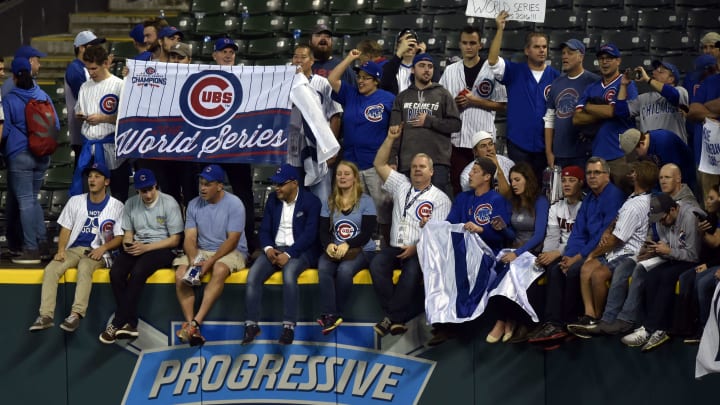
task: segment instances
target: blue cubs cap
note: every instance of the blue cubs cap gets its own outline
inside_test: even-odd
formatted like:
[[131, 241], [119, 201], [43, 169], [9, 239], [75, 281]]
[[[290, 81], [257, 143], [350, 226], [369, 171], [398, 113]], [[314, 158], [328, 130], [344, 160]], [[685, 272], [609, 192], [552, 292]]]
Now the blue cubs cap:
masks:
[[168, 26], [161, 29], [158, 35], [158, 38], [164, 38], [171, 37], [175, 35], [179, 35], [181, 40], [185, 37], [184, 36], [182, 32], [175, 27], [173, 26]]
[[711, 67], [717, 64], [717, 61], [715, 57], [709, 54], [704, 54], [697, 57], [694, 62], [694, 67], [695, 71], [702, 71]]
[[140, 23], [134, 26], [130, 32], [129, 35], [134, 41], [140, 43], [144, 43], [144, 24]]
[[217, 40], [216, 41], [214, 45], [214, 51], [220, 51], [226, 48], [231, 47], [236, 51], [239, 49], [237, 45], [232, 39], [228, 38], [221, 38]]
[[675, 84], [679, 81], [680, 77], [680, 73], [678, 69], [675, 65], [668, 62], [660, 61], [661, 60], [657, 60], [653, 61], [651, 66], [655, 69], [656, 69], [661, 66], [670, 71], [671, 71], [672, 74], [674, 78], [674, 82]]
[[109, 179], [110, 177], [110, 171], [105, 165], [101, 163], [96, 162], [91, 165], [86, 167], [83, 171], [83, 175], [87, 175], [88, 173], [92, 171], [96, 171], [103, 175], [105, 177]]
[[32, 57], [44, 57], [48, 56], [44, 53], [30, 46], [26, 45], [17, 49], [14, 56], [17, 57], [27, 58], [28, 59]]
[[31, 71], [31, 65], [28, 59], [24, 57], [15, 57], [12, 61], [11, 66], [11, 70], [13, 74], [18, 75], [22, 71]]
[[295, 167], [291, 165], [286, 163], [279, 167], [274, 175], [270, 177], [270, 181], [275, 184], [283, 184], [289, 181], [296, 180], [298, 179], [298, 173]]
[[417, 55], [413, 58], [412, 67], [416, 64], [421, 61], [428, 61], [434, 64], [434, 60], [433, 59], [429, 54], [425, 53], [422, 53]]
[[201, 172], [199, 176], [210, 182], [216, 182], [223, 183], [225, 178], [225, 172], [220, 166], [215, 164], [212, 164], [205, 167]]
[[367, 61], [358, 68], [361, 71], [365, 72], [376, 80], [380, 81], [382, 76], [382, 70], [380, 66], [376, 63], [372, 61]]
[[136, 171], [133, 177], [133, 183], [136, 190], [147, 189], [152, 187], [156, 185], [157, 183], [154, 173], [148, 169], [141, 169]]
[[620, 51], [615, 44], [611, 43], [607, 43], [609, 44], [605, 44], [600, 47], [596, 54], [598, 57], [603, 54], [606, 54], [614, 58], [619, 58], [621, 57], [621, 53]]
[[573, 38], [561, 44], [561, 49], [565, 47], [569, 48], [569, 49], [574, 51], [578, 51], [582, 54], [585, 54], [586, 49], [585, 46], [580, 40]]

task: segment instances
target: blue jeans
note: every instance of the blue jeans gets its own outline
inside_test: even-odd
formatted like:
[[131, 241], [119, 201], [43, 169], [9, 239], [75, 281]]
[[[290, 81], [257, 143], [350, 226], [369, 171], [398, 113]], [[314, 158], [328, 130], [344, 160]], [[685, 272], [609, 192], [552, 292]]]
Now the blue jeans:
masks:
[[716, 266], [709, 268], [703, 272], [696, 275], [695, 280], [695, 285], [698, 299], [699, 309], [699, 321], [700, 333], [703, 329], [709, 317], [711, 303], [716, 285], [719, 282], [715, 275], [720, 266]]
[[367, 268], [375, 252], [367, 251], [363, 251], [353, 259], [339, 262], [333, 261], [325, 254], [320, 257], [318, 266], [320, 293], [321, 310], [322, 314], [342, 315], [346, 303], [353, 283], [353, 276], [361, 270]]
[[[373, 286], [378, 297], [382, 308], [387, 317], [394, 323], [403, 323], [409, 320], [415, 315], [412, 311], [412, 305], [415, 294], [420, 288], [422, 279], [418, 255], [402, 260], [395, 257], [403, 251], [396, 247], [386, 247], [376, 254], [370, 265], [370, 270], [373, 282]], [[397, 285], [393, 285], [393, 271], [399, 267], [402, 271]]]
[[[643, 302], [643, 298], [645, 290], [645, 283], [648, 273], [644, 266], [638, 263], [632, 270], [632, 277], [627, 294], [627, 297], [622, 305], [621, 310], [615, 318], [628, 322], [637, 323], [640, 319], [640, 313]], [[615, 282], [615, 275], [619, 272], [616, 268], [611, 285], [611, 289], [612, 291], [612, 286]], [[609, 307], [606, 305], [606, 313]], [[602, 318], [605, 319], [605, 314]], [[628, 271], [626, 268], [624, 271]], [[627, 287], [627, 282], [625, 284]]]
[[[622, 308], [628, 294], [628, 279], [632, 274], [636, 266], [636, 261], [629, 257], [622, 257], [615, 260], [611, 261], [612, 278], [604, 311], [601, 319], [606, 322], [613, 322]], [[635, 283], [634, 277], [632, 282]]]
[[50, 157], [37, 158], [28, 151], [24, 150], [9, 159], [8, 175], [13, 178], [10, 182], [18, 204], [23, 233], [23, 249], [28, 250], [38, 250], [39, 246], [38, 241], [47, 241], [47, 231], [45, 227], [43, 212], [37, 199], [46, 172], [49, 165]]
[[[249, 270], [247, 282], [246, 303], [246, 320], [255, 322], [259, 321], [260, 315], [260, 308], [262, 301], [262, 291], [264, 282], [277, 270], [270, 262], [265, 254], [261, 254], [255, 261]], [[309, 267], [309, 262], [304, 254], [299, 257], [290, 259], [282, 269], [283, 289], [283, 321], [293, 323], [297, 323], [297, 315], [299, 304], [299, 290], [297, 280], [300, 273]]]

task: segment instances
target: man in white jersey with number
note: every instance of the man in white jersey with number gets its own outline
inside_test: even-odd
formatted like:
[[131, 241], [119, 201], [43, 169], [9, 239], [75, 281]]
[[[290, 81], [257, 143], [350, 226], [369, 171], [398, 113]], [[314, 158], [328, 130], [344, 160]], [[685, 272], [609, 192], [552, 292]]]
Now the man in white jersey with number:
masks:
[[[383, 319], [373, 327], [380, 337], [387, 334], [398, 335], [407, 331], [406, 323], [416, 314], [411, 312], [412, 303], [416, 293], [420, 293], [422, 276], [416, 248], [422, 226], [432, 218], [444, 220], [450, 211], [451, 202], [443, 191], [432, 185], [433, 161], [428, 155], [419, 153], [412, 158], [410, 170], [410, 180], [387, 165], [393, 142], [400, 138], [402, 131], [401, 125], [395, 125], [390, 127], [387, 137], [377, 152], [374, 162], [374, 166], [384, 183], [383, 188], [392, 195], [394, 204], [389, 245], [378, 253], [370, 264], [370, 268], [374, 287], [385, 315]], [[393, 271], [398, 268], [403, 269], [397, 284], [393, 285]]]
[[462, 123], [461, 130], [451, 134], [452, 149], [451, 158], [451, 183], [455, 194], [460, 193], [462, 181], [460, 174], [465, 166], [473, 162], [473, 135], [479, 131], [484, 131], [492, 135], [492, 142], [495, 140], [496, 128], [494, 123], [496, 111], [506, 111], [507, 94], [504, 86], [497, 81], [487, 61], [483, 62], [479, 55], [482, 46], [479, 28], [467, 25], [460, 33], [460, 44], [463, 59], [448, 66], [440, 79], [439, 84], [446, 88], [455, 98], [455, 102], [459, 110]]
[[99, 163], [110, 169], [110, 174], [113, 196], [123, 202], [127, 200], [129, 183], [129, 163], [116, 157], [115, 142], [115, 127], [119, 97], [122, 91], [123, 81], [109, 72], [110, 62], [107, 51], [102, 47], [97, 46], [87, 48], [83, 56], [83, 61], [90, 77], [80, 88], [77, 102], [75, 106], [75, 116], [82, 121], [81, 133], [86, 138], [79, 156], [70, 190], [70, 195], [77, 195], [83, 193], [83, 182], [81, 176], [85, 168], [94, 163]]

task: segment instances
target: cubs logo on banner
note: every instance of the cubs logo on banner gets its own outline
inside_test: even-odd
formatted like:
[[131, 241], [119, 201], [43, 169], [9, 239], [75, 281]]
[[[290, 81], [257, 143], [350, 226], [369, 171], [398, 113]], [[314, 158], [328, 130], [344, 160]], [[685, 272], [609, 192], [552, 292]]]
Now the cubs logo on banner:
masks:
[[307, 92], [307, 78], [290, 66], [265, 66], [259, 67], [200, 65], [183, 65], [148, 61], [128, 60], [129, 72], [119, 105], [116, 139], [117, 157], [122, 158], [139, 158], [184, 160], [212, 163], [223, 162], [284, 164], [287, 151], [287, 132], [292, 104], [297, 106], [318, 139], [318, 161], [323, 162], [337, 153], [339, 147], [317, 103]]

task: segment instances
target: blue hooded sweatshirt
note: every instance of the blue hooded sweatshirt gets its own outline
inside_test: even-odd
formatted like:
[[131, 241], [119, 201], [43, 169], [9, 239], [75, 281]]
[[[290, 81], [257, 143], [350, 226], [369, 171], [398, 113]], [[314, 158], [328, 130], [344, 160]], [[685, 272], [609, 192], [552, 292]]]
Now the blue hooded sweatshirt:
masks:
[[[52, 102], [50, 98], [39, 86], [36, 85], [30, 89], [26, 90], [15, 87], [2, 101], [5, 116], [5, 120], [2, 135], [5, 146], [3, 151], [6, 158], [10, 158], [28, 148], [27, 133], [25, 117], [25, 106], [30, 99], [45, 100]], [[57, 113], [55, 110], [56, 121], [55, 126], [59, 131], [60, 127]]]

